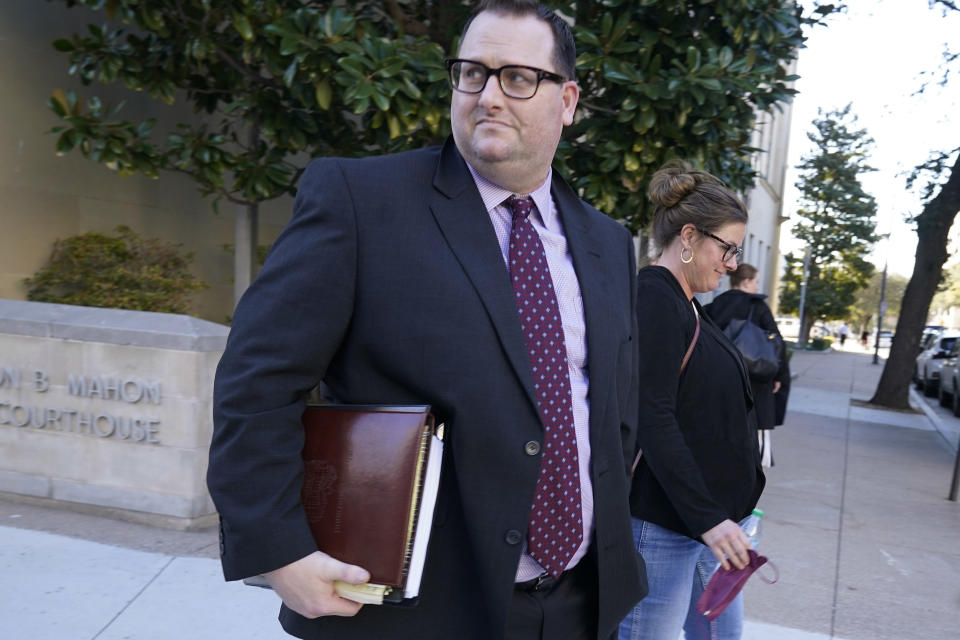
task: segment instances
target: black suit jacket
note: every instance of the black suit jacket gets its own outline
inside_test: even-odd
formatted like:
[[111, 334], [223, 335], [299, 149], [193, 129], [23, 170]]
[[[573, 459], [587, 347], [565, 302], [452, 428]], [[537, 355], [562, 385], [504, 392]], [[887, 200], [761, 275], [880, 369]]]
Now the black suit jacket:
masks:
[[[307, 620], [284, 608], [280, 617], [287, 631], [304, 638], [499, 638], [503, 633], [517, 565], [537, 479], [540, 457], [526, 454], [524, 444], [542, 439], [530, 368], [509, 277], [490, 220], [463, 158], [449, 139], [445, 147], [363, 159], [320, 159], [311, 163], [300, 182], [293, 220], [277, 240], [262, 271], [239, 304], [215, 383], [214, 430], [207, 482], [221, 517], [223, 567], [227, 579], [236, 579], [279, 568], [316, 550], [300, 504], [302, 429], [300, 423], [306, 392], [322, 381], [338, 401], [350, 403], [428, 403], [447, 426], [445, 459], [435, 522], [419, 603], [413, 608], [365, 606], [356, 617]], [[560, 178], [552, 186], [582, 292], [587, 325], [592, 479], [594, 486], [600, 636], [605, 638], [646, 590], [642, 564], [633, 547], [628, 515], [628, 454], [634, 447], [636, 402], [634, 248], [627, 230], [581, 201]]]
[[634, 516], [696, 539], [727, 518], [738, 522], [752, 511], [764, 486], [748, 375], [738, 350], [694, 301], [700, 314], [700, 334], [684, 372], [680, 374], [680, 365], [694, 334], [697, 320], [692, 306], [674, 276], [665, 267], [653, 266], [642, 269], [638, 277], [638, 314], [639, 409], [638, 442], [644, 452], [633, 479], [630, 508]]

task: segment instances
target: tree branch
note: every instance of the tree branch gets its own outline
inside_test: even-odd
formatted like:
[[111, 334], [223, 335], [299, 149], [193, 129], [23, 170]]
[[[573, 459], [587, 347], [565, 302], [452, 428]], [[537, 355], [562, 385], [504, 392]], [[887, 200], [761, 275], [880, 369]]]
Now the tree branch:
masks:
[[580, 100], [579, 103], [582, 107], [588, 110], [596, 112], [603, 113], [611, 115], [615, 115], [619, 113], [619, 110], [606, 107], [600, 105], [595, 103], [583, 100]]
[[397, 0], [385, 0], [389, 14], [405, 33], [413, 35], [423, 36], [428, 34], [428, 29], [424, 24], [410, 19], [408, 15], [404, 13]]

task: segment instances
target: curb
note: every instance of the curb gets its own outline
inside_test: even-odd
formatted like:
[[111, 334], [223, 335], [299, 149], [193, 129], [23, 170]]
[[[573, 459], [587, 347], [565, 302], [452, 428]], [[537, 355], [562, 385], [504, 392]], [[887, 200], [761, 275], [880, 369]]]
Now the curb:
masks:
[[930, 407], [911, 383], [909, 390], [910, 401], [911, 405], [921, 410], [942, 438], [946, 441], [949, 448], [956, 453], [956, 449], [953, 446], [949, 438], [946, 437], [944, 424], [933, 408]]

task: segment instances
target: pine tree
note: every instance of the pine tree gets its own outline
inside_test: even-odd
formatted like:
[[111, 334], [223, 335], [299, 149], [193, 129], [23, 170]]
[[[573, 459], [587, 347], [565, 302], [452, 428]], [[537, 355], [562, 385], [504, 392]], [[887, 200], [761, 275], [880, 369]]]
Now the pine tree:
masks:
[[[856, 117], [851, 114], [851, 105], [826, 113], [821, 110], [808, 137], [817, 148], [797, 166], [801, 175], [796, 185], [800, 192], [800, 207], [796, 213], [800, 219], [792, 233], [810, 249], [809, 275], [805, 294], [803, 325], [807, 334], [814, 321], [846, 318], [859, 290], [867, 285], [875, 267], [865, 259], [877, 237], [875, 231], [876, 202], [873, 196], [865, 192], [860, 181], [860, 175], [873, 170], [867, 163], [867, 156], [874, 142], [865, 130], [856, 128]], [[802, 274], [802, 258], [788, 253], [781, 295], [781, 308], [787, 312], [798, 312]]]

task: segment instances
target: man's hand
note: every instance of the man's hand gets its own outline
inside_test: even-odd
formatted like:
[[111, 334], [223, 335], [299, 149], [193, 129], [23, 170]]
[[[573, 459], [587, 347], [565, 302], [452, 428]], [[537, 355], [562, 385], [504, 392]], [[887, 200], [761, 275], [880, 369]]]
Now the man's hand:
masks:
[[311, 619], [329, 615], [355, 616], [363, 605], [341, 597], [334, 590], [333, 582], [337, 580], [352, 584], [361, 584], [369, 581], [370, 573], [358, 566], [343, 563], [322, 552], [317, 551], [286, 566], [264, 574], [270, 585], [281, 598], [287, 607], [305, 617]]
[[731, 562], [738, 569], [744, 568], [749, 562], [747, 551], [750, 547], [749, 539], [739, 526], [728, 518], [701, 535], [705, 543], [709, 546], [716, 558], [720, 562], [724, 569], [728, 569]]

